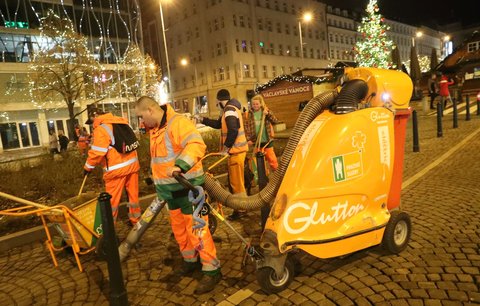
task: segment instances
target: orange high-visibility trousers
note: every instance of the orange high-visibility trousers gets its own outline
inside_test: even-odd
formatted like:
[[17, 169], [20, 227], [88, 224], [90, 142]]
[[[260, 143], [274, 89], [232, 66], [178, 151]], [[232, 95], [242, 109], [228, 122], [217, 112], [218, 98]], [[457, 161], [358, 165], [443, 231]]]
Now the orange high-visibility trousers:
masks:
[[246, 156], [246, 152], [241, 152], [243, 153], [231, 154], [228, 159], [228, 167], [229, 183], [233, 194], [244, 193], [246, 194], [244, 183], [244, 165]]
[[[193, 222], [193, 218], [192, 214], [183, 214], [180, 209], [169, 210], [171, 226], [183, 258], [187, 262], [196, 262], [199, 255], [200, 256], [202, 267], [202, 271], [206, 272], [209, 271], [214, 271], [220, 268], [220, 263], [216, 256], [216, 249], [211, 235], [207, 225], [202, 230], [200, 236], [196, 235], [197, 231], [192, 231]], [[203, 216], [204, 220], [206, 220], [208, 225], [208, 216]]]
[[138, 195], [139, 191], [138, 182], [138, 171], [124, 176], [111, 179], [105, 181], [105, 186], [106, 192], [112, 196], [111, 201], [112, 213], [115, 223], [118, 215], [118, 208], [124, 187], [126, 189], [128, 197], [128, 205], [129, 211], [128, 215], [130, 220], [132, 224], [136, 224], [139, 220], [141, 216], [141, 209], [139, 203], [139, 199]]

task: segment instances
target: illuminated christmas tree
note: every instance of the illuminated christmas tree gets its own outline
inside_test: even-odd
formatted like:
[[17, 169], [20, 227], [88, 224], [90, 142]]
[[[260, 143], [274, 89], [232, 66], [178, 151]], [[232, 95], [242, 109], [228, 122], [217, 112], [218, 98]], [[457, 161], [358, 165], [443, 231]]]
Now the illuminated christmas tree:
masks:
[[367, 16], [362, 19], [362, 22], [357, 31], [359, 32], [361, 36], [353, 49], [355, 56], [355, 61], [362, 67], [391, 68], [392, 66], [390, 55], [393, 43], [387, 36], [386, 32], [390, 29], [384, 22], [384, 18], [379, 13], [379, 8], [376, 0], [370, 0], [366, 8]]
[[74, 131], [74, 118], [80, 114], [75, 114], [76, 103], [83, 98], [90, 98], [92, 92], [85, 89], [86, 84], [101, 70], [100, 65], [94, 58], [87, 46], [87, 41], [84, 36], [76, 32], [72, 22], [68, 19], [60, 17], [50, 10], [47, 14], [41, 21], [41, 35], [43, 43], [35, 56], [31, 66], [30, 81], [31, 86], [30, 90], [33, 102], [39, 108], [59, 108], [58, 102], [63, 102], [67, 105], [69, 117], [69, 131]]

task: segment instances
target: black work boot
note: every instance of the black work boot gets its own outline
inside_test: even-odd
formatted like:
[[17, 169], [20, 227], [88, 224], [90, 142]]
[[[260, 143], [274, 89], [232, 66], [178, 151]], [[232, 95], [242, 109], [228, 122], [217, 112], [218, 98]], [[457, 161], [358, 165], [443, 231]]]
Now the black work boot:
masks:
[[228, 219], [226, 220], [233, 221], [237, 220], [239, 219], [245, 215], [245, 212], [237, 211], [239, 210], [234, 210], [232, 214], [226, 218]]
[[195, 270], [200, 269], [201, 267], [201, 266], [197, 261], [195, 262], [188, 262], [184, 261], [179, 269], [174, 272], [175, 275], [182, 276], [188, 276], [193, 274]]
[[212, 276], [213, 275], [210, 275], [204, 274], [202, 278], [198, 283], [196, 288], [194, 292], [196, 294], [201, 294], [206, 293], [212, 291], [215, 287], [217, 283], [219, 283], [222, 278], [222, 276], [221, 272], [220, 272]]

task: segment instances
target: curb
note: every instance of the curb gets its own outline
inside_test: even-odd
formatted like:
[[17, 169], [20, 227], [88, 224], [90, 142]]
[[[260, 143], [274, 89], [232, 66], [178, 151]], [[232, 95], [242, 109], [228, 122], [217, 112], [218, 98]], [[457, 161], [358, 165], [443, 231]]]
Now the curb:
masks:
[[[33, 243], [40, 241], [44, 242], [46, 239], [46, 234], [43, 226], [36, 226], [36, 227], [0, 237], [0, 254], [4, 253], [10, 249]], [[151, 202], [156, 195], [155, 193], [139, 198], [139, 203], [142, 209], [145, 210]], [[124, 202], [119, 204], [119, 217], [126, 216], [128, 211], [127, 208], [127, 204], [128, 203]], [[52, 223], [47, 226], [51, 232]]]

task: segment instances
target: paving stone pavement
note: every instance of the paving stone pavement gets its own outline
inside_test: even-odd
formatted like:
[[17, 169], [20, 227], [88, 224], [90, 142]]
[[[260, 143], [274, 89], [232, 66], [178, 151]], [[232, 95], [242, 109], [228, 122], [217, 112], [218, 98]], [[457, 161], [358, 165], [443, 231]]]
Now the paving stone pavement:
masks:
[[[181, 263], [177, 246], [171, 235], [165, 210], [158, 216], [153, 227], [148, 230], [142, 240], [142, 247], [134, 251], [122, 266], [130, 305], [382, 305], [467, 305], [480, 304], [480, 218], [480, 154], [480, 117], [473, 115], [469, 122], [459, 117], [459, 128], [453, 130], [451, 114], [444, 117], [444, 137], [436, 138], [435, 116], [423, 116], [419, 110], [420, 153], [412, 152], [411, 121], [408, 125], [404, 171], [404, 182], [438, 159], [469, 135], [477, 131], [475, 136], [437, 166], [404, 188], [402, 194], [402, 208], [410, 214], [413, 225], [412, 239], [407, 249], [398, 255], [389, 255], [378, 246], [339, 258], [319, 259], [305, 253], [296, 254], [303, 267], [288, 289], [278, 294], [266, 295], [256, 282], [254, 263], [250, 262], [242, 268], [243, 250], [240, 242], [224, 224], [220, 224], [215, 235], [218, 256], [222, 263], [223, 278], [213, 292], [197, 296], [193, 292], [201, 273], [195, 273], [192, 277], [176, 278], [172, 273]], [[106, 263], [96, 260], [93, 255], [80, 256], [86, 271], [79, 273], [72, 255], [65, 253], [58, 253], [59, 266], [55, 269], [44, 244], [37, 243], [10, 250], [0, 258], [0, 305], [108, 305], [108, 275]], [[236, 229], [256, 242], [260, 236], [259, 214], [251, 211], [245, 219], [233, 222]], [[126, 235], [127, 227], [121, 226], [120, 235]]]

